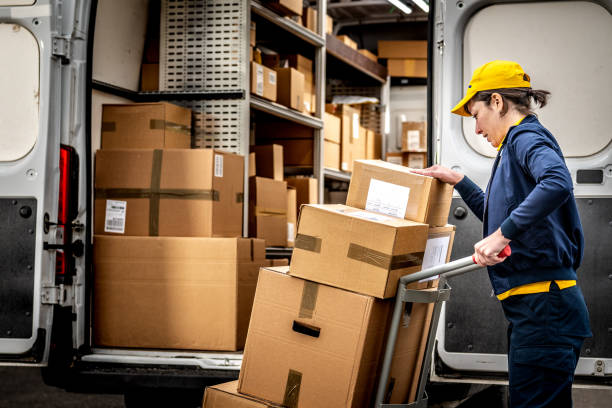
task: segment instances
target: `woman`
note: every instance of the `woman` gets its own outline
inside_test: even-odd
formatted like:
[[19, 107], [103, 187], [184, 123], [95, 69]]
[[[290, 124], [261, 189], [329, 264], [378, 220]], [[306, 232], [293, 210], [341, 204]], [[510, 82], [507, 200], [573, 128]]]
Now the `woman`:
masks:
[[[481, 135], [498, 150], [487, 189], [483, 191], [466, 176], [440, 165], [413, 172], [435, 177], [454, 186], [468, 206], [483, 223], [484, 239], [474, 245], [474, 257], [480, 265], [487, 266], [492, 285], [509, 323], [508, 342], [509, 399], [511, 407], [570, 407], [573, 376], [584, 338], [592, 336], [588, 320], [588, 314], [582, 294], [576, 283], [576, 269], [580, 266], [583, 250], [583, 234], [573, 194], [573, 184], [558, 143], [549, 131], [542, 126], [531, 110], [532, 101], [544, 107], [550, 92], [531, 89], [530, 78], [516, 62], [492, 61], [475, 70], [464, 98], [452, 109], [452, 113], [475, 118], [476, 133]], [[496, 256], [509, 243], [513, 254], [505, 260]]]

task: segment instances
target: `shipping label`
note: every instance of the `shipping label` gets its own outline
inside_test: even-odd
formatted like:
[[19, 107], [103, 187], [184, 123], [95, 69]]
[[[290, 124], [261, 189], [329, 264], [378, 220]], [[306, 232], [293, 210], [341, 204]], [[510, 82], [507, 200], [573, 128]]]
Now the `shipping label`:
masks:
[[126, 213], [127, 201], [106, 200], [106, 207], [105, 220], [104, 231], [107, 232], [124, 234], [125, 230]]
[[293, 223], [288, 223], [287, 226], [288, 227], [287, 232], [287, 241], [293, 243], [295, 240], [295, 224]]
[[223, 176], [223, 155], [215, 154], [214, 157], [214, 176], [222, 178]]
[[263, 66], [259, 65], [256, 68], [256, 94], [262, 96], [263, 96], [264, 92], [264, 71]]
[[404, 218], [409, 199], [410, 192], [410, 188], [374, 179], [371, 178], [365, 208], [366, 210], [380, 213], [400, 218]]
[[[427, 240], [422, 266], [422, 270], [437, 266], [445, 263], [450, 242], [450, 235], [447, 236], [431, 238]], [[421, 280], [418, 282], [424, 282], [437, 279], [439, 275]]]
[[367, 220], [379, 222], [388, 222], [394, 220], [391, 218], [383, 215], [370, 213], [371, 212], [361, 211], [357, 211], [353, 212], [347, 212], [344, 214], [351, 216], [362, 219]]
[[270, 73], [269, 71], [269, 80], [268, 82], [272, 85], [276, 85], [277, 79], [277, 75], [275, 71], [271, 71]]
[[359, 139], [359, 124], [360, 126], [359, 119], [359, 114], [355, 113], [353, 113], [352, 118], [352, 139], [355, 140]]
[[417, 130], [409, 130], [408, 132], [407, 130], [408, 145], [408, 149], [411, 150], [418, 150], [420, 147], [420, 132]]

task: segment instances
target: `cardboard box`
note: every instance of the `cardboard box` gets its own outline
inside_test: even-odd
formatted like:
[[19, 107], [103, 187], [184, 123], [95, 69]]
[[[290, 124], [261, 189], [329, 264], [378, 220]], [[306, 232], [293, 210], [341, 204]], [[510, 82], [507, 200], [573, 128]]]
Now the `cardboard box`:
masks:
[[289, 67], [296, 69], [304, 75], [304, 88], [303, 107], [302, 111], [306, 113], [314, 113], [316, 106], [316, 91], [314, 83], [313, 65], [313, 61], [298, 54], [292, 54], [290, 55], [283, 55], [281, 59], [287, 61]]
[[382, 41], [378, 41], [378, 58], [397, 59], [407, 59], [414, 58], [427, 59], [427, 41]]
[[270, 7], [278, 11], [283, 15], [296, 16], [301, 16], [302, 14], [303, 3], [302, 0], [267, 0], [266, 3], [270, 5]]
[[287, 247], [293, 247], [295, 242], [295, 238], [297, 230], [297, 191], [293, 186], [288, 186], [287, 189]]
[[289, 265], [289, 260], [286, 258], [281, 258], [277, 259], [266, 259], [266, 266], [268, 267], [287, 266]]
[[400, 277], [420, 270], [426, 245], [428, 225], [341, 205], [307, 205], [302, 207], [299, 218], [297, 235], [290, 270], [291, 275], [321, 283], [381, 298], [386, 298], [395, 296]]
[[257, 238], [264, 239], [267, 246], [278, 246], [285, 247], [287, 240], [287, 183], [284, 181], [279, 181], [267, 178], [259, 177], [252, 177], [249, 181], [249, 235]]
[[407, 157], [407, 167], [414, 169], [423, 169], [427, 167], [427, 153], [416, 153], [412, 152], [414, 153], [406, 153]]
[[253, 21], [251, 21], [250, 26], [250, 47], [255, 47], [256, 45], [256, 23]]
[[238, 393], [238, 380], [206, 387], [203, 400], [202, 408], [281, 408], [281, 406], [264, 401], [251, 396]]
[[401, 166], [405, 166], [408, 167], [408, 153], [404, 152], [387, 152], [386, 155], [386, 161], [393, 164]]
[[337, 190], [339, 191], [325, 189], [324, 195], [325, 195], [324, 203], [327, 204], [342, 204], [344, 205], [346, 203], [347, 191]]
[[259, 268], [266, 263], [264, 241], [241, 238], [128, 237], [94, 236], [94, 238], [93, 337], [95, 346], [137, 348], [235, 351], [242, 349], [245, 341]]
[[427, 59], [389, 59], [387, 64], [388, 72], [389, 76], [394, 77], [404, 77], [427, 78]]
[[352, 154], [353, 161], [358, 160], [366, 159], [367, 151], [367, 129], [359, 125], [358, 132], [358, 138], [353, 140], [353, 156]]
[[242, 235], [243, 194], [244, 186], [244, 158], [238, 155], [207, 149], [188, 149], [144, 150], [130, 149], [126, 150], [100, 150], [96, 153], [95, 172], [95, 198], [94, 221], [96, 234], [140, 236], [235, 237]]
[[359, 150], [353, 147], [353, 145], [359, 144], [360, 120], [359, 110], [348, 105], [342, 105], [336, 109], [337, 114], [341, 116], [341, 170], [351, 172], [353, 167], [353, 162], [355, 159], [355, 153]]
[[367, 130], [367, 136], [366, 159], [371, 160], [377, 160], [381, 159], [382, 141], [382, 135], [372, 130]]
[[249, 159], [248, 157], [249, 163], [249, 168], [248, 177], [251, 177], [256, 176], [256, 156], [254, 152], [250, 152], [252, 153], [249, 153]]
[[283, 105], [296, 110], [303, 111], [304, 109], [304, 74], [293, 68], [280, 68], [276, 69], [278, 81], [278, 85], [277, 102]]
[[255, 128], [256, 140], [258, 144], [278, 144], [283, 146], [283, 157], [285, 166], [312, 166], [314, 155], [314, 134], [312, 128], [285, 121], [283, 122], [257, 122]]
[[312, 7], [307, 7], [303, 9], [302, 20], [303, 26], [316, 33], [318, 33], [317, 28], [317, 18], [318, 14], [316, 9]]
[[272, 101], [277, 101], [277, 78], [277, 72], [256, 62], [252, 61], [251, 64], [251, 93]]
[[150, 91], [159, 91], [159, 63], [143, 63], [141, 73], [141, 83], [140, 90], [145, 92]]
[[244, 353], [238, 388], [239, 392], [291, 407], [370, 407], [380, 363], [391, 302], [377, 300], [372, 297], [303, 280], [285, 274], [287, 268], [263, 268], [260, 272], [247, 342]]
[[164, 102], [154, 103], [122, 104], [103, 105], [102, 118], [101, 149], [144, 149], [167, 148], [191, 148], [191, 110]]
[[324, 139], [324, 167], [330, 169], [336, 170], [340, 170], [340, 144]]
[[[428, 239], [426, 247], [422, 269], [426, 269], [446, 263], [450, 262], [454, 240], [456, 228], [454, 225], [448, 224], [444, 226], [434, 227], [430, 227], [428, 233]], [[422, 280], [419, 281], [420, 284], [427, 283], [427, 288], [438, 288], [439, 278], [437, 275], [436, 277]]]
[[270, 178], [278, 181], [282, 181], [284, 180], [283, 145], [273, 144], [270, 145], [259, 145], [251, 146], [251, 150], [256, 154], [256, 176]]
[[288, 185], [296, 189], [297, 213], [299, 218], [300, 211], [301, 206], [307, 204], [318, 204], [318, 180], [314, 178], [310, 177], [290, 177], [286, 179]]
[[323, 127], [324, 134], [324, 167], [336, 170], [340, 170], [341, 132], [341, 120], [338, 116], [325, 112], [323, 113], [324, 129]]
[[375, 54], [366, 49], [359, 49], [358, 52], [363, 55], [367, 57], [369, 59], [377, 63], [378, 63], [378, 56]]
[[325, 30], [326, 34], [333, 35], [333, 18], [328, 15], [326, 15], [326, 23]]
[[351, 39], [348, 35], [340, 35], [335, 37], [340, 40], [342, 42], [349, 47], [355, 50], [358, 50], [358, 46], [356, 42]]
[[349, 186], [347, 205], [358, 208], [384, 213], [389, 215], [426, 223], [432, 226], [442, 226], [447, 224], [448, 216], [452, 199], [453, 187], [434, 178], [411, 173], [409, 169], [405, 167], [378, 160], [355, 161], [353, 174]]
[[427, 123], [422, 121], [418, 121], [416, 122], [402, 122], [402, 152], [427, 152]]

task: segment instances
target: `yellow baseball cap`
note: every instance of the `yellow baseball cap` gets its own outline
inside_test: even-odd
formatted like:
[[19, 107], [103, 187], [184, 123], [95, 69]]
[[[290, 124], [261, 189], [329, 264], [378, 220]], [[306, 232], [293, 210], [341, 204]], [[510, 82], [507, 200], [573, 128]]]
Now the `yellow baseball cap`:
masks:
[[465, 97], [451, 110], [452, 113], [467, 117], [471, 116], [465, 109], [465, 105], [469, 102], [476, 93], [480, 91], [504, 88], [531, 88], [530, 78], [517, 62], [496, 60], [485, 64], [475, 70], [469, 83]]

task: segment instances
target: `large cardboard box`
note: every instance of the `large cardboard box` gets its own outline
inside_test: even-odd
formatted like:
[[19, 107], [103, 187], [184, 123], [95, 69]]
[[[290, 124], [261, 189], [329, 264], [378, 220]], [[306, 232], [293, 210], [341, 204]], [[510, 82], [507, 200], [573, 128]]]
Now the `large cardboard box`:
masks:
[[103, 105], [102, 120], [101, 149], [144, 149], [167, 148], [191, 148], [191, 110], [186, 108], [163, 102], [157, 103], [119, 104]]
[[287, 191], [287, 247], [293, 247], [295, 242], [295, 238], [297, 230], [297, 192], [295, 188], [291, 186], [287, 186]]
[[387, 64], [389, 76], [394, 77], [404, 77], [427, 78], [427, 59], [389, 59]]
[[301, 16], [302, 14], [303, 4], [302, 0], [266, 0], [266, 3], [284, 15], [292, 15]]
[[241, 238], [128, 237], [98, 236], [94, 236], [93, 312], [93, 337], [95, 346], [161, 349], [218, 350], [234, 351], [242, 349], [245, 341], [259, 268], [266, 263], [264, 241]]
[[427, 122], [419, 121], [417, 122], [402, 122], [402, 152], [427, 152]]
[[279, 85], [276, 71], [253, 61], [251, 63], [251, 93], [272, 101], [276, 101], [278, 94], [277, 89]]
[[278, 83], [277, 102], [285, 106], [296, 110], [303, 111], [304, 109], [304, 97], [305, 83], [304, 74], [293, 68], [276, 68]]
[[411, 173], [409, 168], [378, 160], [361, 160], [355, 162], [347, 199], [347, 205], [428, 224], [432, 226], [442, 226], [447, 224], [448, 216], [452, 199], [453, 187], [434, 178]]
[[296, 195], [297, 213], [299, 218], [299, 211], [302, 205], [309, 204], [318, 204], [318, 180], [314, 178], [310, 177], [290, 177], [286, 179], [288, 185], [296, 189], [297, 194]]
[[380, 40], [378, 43], [378, 58], [397, 59], [415, 58], [426, 59], [427, 57], [427, 41], [384, 41]]
[[332, 205], [307, 205], [302, 207], [299, 218], [297, 235], [291, 264], [290, 275], [380, 298], [386, 298], [395, 296], [400, 277], [420, 270], [426, 245], [428, 225], [336, 204]]
[[244, 187], [244, 157], [211, 149], [186, 149], [144, 150], [130, 149], [126, 150], [99, 150], [96, 154], [94, 185], [95, 189], [94, 230], [96, 234], [116, 234], [133, 236], [236, 237], [242, 235], [243, 193]]
[[207, 387], [204, 394], [202, 408], [281, 408], [281, 406], [264, 401], [248, 395], [238, 393], [238, 380]]
[[270, 145], [259, 145], [251, 146], [251, 151], [255, 153], [256, 157], [256, 176], [265, 177], [280, 181], [283, 181], [284, 175], [283, 150], [283, 145], [272, 144]]
[[377, 300], [373, 297], [299, 279], [285, 274], [286, 268], [264, 268], [260, 272], [252, 316], [240, 374], [238, 391], [290, 407], [370, 407], [380, 363], [391, 302]]
[[267, 246], [278, 246], [285, 247], [287, 240], [287, 183], [284, 181], [279, 181], [267, 178], [259, 177], [252, 177], [249, 181], [249, 235], [257, 238], [264, 239]]

